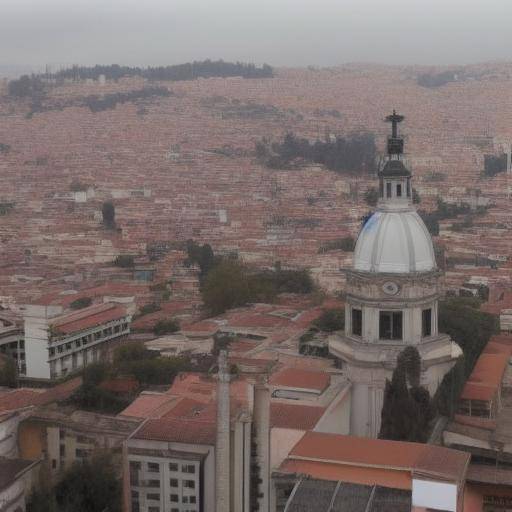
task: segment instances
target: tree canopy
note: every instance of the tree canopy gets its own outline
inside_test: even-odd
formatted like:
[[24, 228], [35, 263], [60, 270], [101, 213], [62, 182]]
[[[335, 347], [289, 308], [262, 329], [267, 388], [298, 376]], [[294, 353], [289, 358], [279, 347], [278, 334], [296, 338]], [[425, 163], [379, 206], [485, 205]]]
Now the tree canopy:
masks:
[[454, 405], [460, 395], [463, 385], [470, 374], [478, 358], [491, 336], [500, 331], [497, 317], [479, 310], [480, 303], [479, 299], [454, 297], [439, 303], [439, 330], [450, 335], [452, 339], [458, 343], [463, 352], [463, 357], [459, 359], [454, 367], [444, 378], [435, 396], [437, 407], [440, 413], [449, 416], [453, 415]]
[[27, 512], [122, 512], [122, 483], [111, 454], [101, 452], [96, 454], [89, 460], [82, 462], [77, 462], [67, 471], [53, 489], [38, 489], [30, 496]]
[[384, 401], [382, 411], [382, 420], [379, 438], [385, 439], [418, 442], [426, 442], [428, 435], [430, 423], [434, 417], [434, 411], [428, 391], [420, 385], [421, 365], [421, 359], [416, 347], [408, 346], [397, 356], [397, 364], [393, 373], [391, 381], [387, 380], [384, 393]]
[[69, 79], [73, 80], [96, 79], [103, 75], [110, 80], [117, 80], [124, 77], [137, 76], [156, 81], [179, 81], [210, 77], [231, 77], [240, 76], [244, 78], [272, 78], [274, 74], [272, 67], [266, 64], [259, 67], [253, 64], [237, 62], [233, 63], [221, 60], [213, 61], [208, 59], [203, 61], [197, 61], [175, 65], [142, 68], [138, 67], [121, 66], [116, 64], [108, 65], [97, 65], [92, 67], [80, 66], [73, 66], [69, 68], [64, 68], [51, 76], [58, 80]]
[[368, 133], [356, 133], [346, 138], [338, 136], [324, 140], [317, 140], [313, 143], [306, 139], [297, 136], [289, 131], [281, 142], [270, 143], [266, 138], [256, 143], [256, 156], [261, 163], [270, 168], [279, 169], [293, 167], [294, 161], [299, 160], [320, 164], [331, 170], [338, 172], [363, 172], [370, 173], [375, 170], [376, 150], [374, 134]]

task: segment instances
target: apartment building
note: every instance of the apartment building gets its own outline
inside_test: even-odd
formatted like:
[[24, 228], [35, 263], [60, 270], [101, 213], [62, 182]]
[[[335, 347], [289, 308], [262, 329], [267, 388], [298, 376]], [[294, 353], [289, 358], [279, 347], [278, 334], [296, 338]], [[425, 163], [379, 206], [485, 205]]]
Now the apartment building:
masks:
[[24, 348], [19, 357], [25, 359], [26, 369], [24, 376], [35, 379], [54, 379], [63, 377], [89, 364], [103, 359], [111, 343], [129, 334], [131, 318], [124, 306], [111, 302], [92, 306], [63, 314], [61, 306], [43, 306], [35, 305], [25, 306], [23, 310], [24, 320]]

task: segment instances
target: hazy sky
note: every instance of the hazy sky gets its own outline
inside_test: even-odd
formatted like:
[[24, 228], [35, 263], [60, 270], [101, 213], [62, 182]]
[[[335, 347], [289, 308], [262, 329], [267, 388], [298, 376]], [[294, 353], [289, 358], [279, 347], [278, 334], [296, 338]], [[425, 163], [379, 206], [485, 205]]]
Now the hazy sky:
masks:
[[116, 63], [144, 65], [170, 64], [208, 57], [268, 63], [275, 65], [334, 65], [349, 62], [363, 62], [441, 64], [477, 62], [491, 60], [512, 60], [512, 0], [0, 0], [0, 64], [27, 64], [31, 65]]

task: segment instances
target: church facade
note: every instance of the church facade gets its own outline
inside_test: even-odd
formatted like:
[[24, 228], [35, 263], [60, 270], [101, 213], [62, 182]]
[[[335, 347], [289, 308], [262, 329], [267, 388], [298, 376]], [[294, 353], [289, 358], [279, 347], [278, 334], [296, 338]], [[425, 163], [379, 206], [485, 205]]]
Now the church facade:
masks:
[[438, 303], [441, 292], [440, 278], [442, 274], [437, 267], [431, 237], [425, 225], [413, 206], [411, 176], [402, 159], [404, 142], [398, 134], [398, 125], [404, 118], [394, 112], [385, 119], [392, 124], [392, 134], [388, 139], [388, 160], [379, 174], [379, 200], [376, 211], [366, 222], [359, 235], [354, 254], [353, 266], [347, 273], [345, 324], [345, 333], [332, 335], [329, 340], [329, 352], [340, 360], [352, 387], [350, 429], [352, 435], [377, 437], [380, 430], [381, 415], [386, 379], [390, 379], [399, 353], [408, 345], [415, 345], [422, 359], [421, 383], [433, 396], [444, 376], [462, 354], [460, 347], [445, 334], [440, 333], [438, 327]]

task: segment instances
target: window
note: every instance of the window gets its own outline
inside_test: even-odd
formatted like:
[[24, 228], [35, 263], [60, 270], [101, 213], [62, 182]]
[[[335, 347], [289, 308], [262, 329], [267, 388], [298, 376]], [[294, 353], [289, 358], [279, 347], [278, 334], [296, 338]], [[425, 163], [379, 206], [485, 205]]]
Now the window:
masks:
[[155, 488], [159, 488], [160, 486], [160, 481], [158, 480], [150, 479], [152, 480], [148, 480], [146, 484], [147, 487]]
[[148, 508], [148, 512], [160, 512], [160, 507], [156, 506], [149, 506]]
[[173, 472], [179, 471], [178, 470], [178, 464], [176, 463], [169, 463], [169, 470]]
[[361, 336], [362, 334], [362, 310], [360, 309], [352, 308], [352, 334], [354, 335]]
[[195, 481], [193, 480], [184, 480], [183, 482], [183, 486], [186, 488], [194, 489], [195, 487]]
[[172, 478], [170, 480], [170, 487], [178, 487], [178, 479]]
[[422, 335], [423, 337], [427, 337], [432, 335], [432, 309], [430, 308], [422, 311]]
[[157, 463], [149, 463], [147, 464], [148, 472], [152, 472], [159, 473], [160, 471], [160, 465]]
[[179, 512], [179, 509], [177, 508], [171, 508], [171, 512]]
[[154, 493], [148, 493], [147, 495], [147, 499], [149, 500], [160, 501], [160, 494]]
[[401, 197], [402, 195], [402, 186], [401, 184], [397, 184], [396, 189], [396, 195], [397, 197]]
[[170, 501], [174, 503], [175, 503], [179, 502], [179, 498], [178, 494], [171, 494], [170, 497]]
[[381, 311], [379, 318], [379, 339], [402, 340], [402, 311]]
[[407, 197], [410, 197], [411, 195], [411, 190], [410, 181], [408, 178], [407, 183]]
[[195, 473], [195, 465], [183, 465], [182, 467], [182, 471], [183, 473], [187, 473], [191, 474]]
[[196, 496], [190, 496], [189, 499], [189, 503], [194, 504], [196, 503]]
[[389, 198], [391, 198], [392, 194], [392, 184], [388, 182], [386, 184], [386, 196]]

